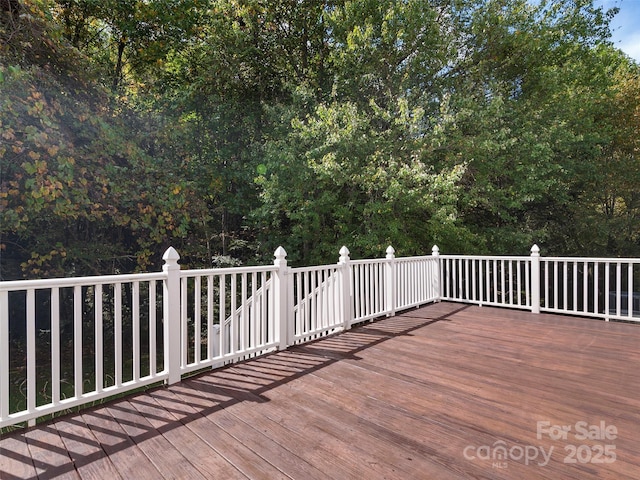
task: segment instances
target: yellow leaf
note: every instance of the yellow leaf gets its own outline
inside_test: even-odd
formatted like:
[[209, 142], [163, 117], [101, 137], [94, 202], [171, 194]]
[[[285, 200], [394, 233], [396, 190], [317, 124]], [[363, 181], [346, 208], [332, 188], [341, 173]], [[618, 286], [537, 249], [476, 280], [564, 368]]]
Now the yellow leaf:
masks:
[[38, 160], [40, 158], [40, 154], [36, 152], [32, 151], [31, 150], [28, 154], [29, 157], [34, 160]]
[[14, 131], [13, 129], [9, 128], [3, 132], [2, 137], [6, 140], [12, 140], [15, 138]]

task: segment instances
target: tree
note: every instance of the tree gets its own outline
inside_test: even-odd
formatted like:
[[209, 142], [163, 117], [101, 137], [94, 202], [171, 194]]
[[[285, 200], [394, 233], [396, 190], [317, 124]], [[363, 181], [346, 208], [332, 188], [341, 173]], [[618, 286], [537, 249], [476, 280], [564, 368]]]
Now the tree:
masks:
[[[608, 44], [609, 21], [616, 12], [595, 8], [590, 0], [455, 0], [356, 0], [348, 1], [170, 0], [103, 2], [92, 0], [26, 0], [20, 16], [2, 11], [0, 80], [4, 142], [0, 186], [3, 228], [1, 243], [26, 274], [73, 271], [79, 267], [56, 252], [87, 259], [85, 267], [129, 269], [150, 264], [150, 255], [170, 242], [180, 247], [184, 263], [210, 266], [216, 256], [233, 256], [249, 262], [267, 259], [278, 244], [285, 245], [293, 263], [332, 262], [340, 245], [348, 244], [355, 256], [378, 255], [391, 243], [401, 255], [427, 252], [435, 242], [445, 251], [509, 253], [527, 251], [534, 242], [553, 253], [633, 254], [638, 251], [636, 176], [638, 124], [637, 66]], [[103, 249], [94, 263], [83, 246], [90, 237]], [[118, 250], [127, 258], [116, 266], [113, 260]]]
[[513, 250], [526, 251], [532, 243], [542, 244], [549, 251], [575, 253], [566, 226], [581, 214], [572, 207], [585, 187], [585, 179], [604, 145], [610, 142], [610, 129], [602, 121], [601, 111], [608, 95], [607, 67], [598, 60], [597, 49], [607, 43], [608, 23], [613, 13], [593, 8], [590, 2], [542, 2], [535, 4], [523, 1], [496, 1], [486, 3], [471, 13], [463, 35], [466, 49], [450, 72], [450, 93], [444, 106], [447, 113], [442, 124], [445, 147], [440, 154], [446, 159], [459, 154], [468, 161], [459, 206], [466, 225], [484, 238], [490, 250], [510, 254]]
[[573, 224], [571, 248], [576, 251], [585, 251], [595, 255], [637, 256], [640, 243], [640, 231], [638, 227], [640, 200], [637, 187], [640, 177], [640, 165], [638, 161], [640, 122], [640, 66], [613, 48], [607, 47], [596, 50], [598, 65], [602, 66], [603, 81], [607, 88], [593, 103], [600, 105], [598, 117], [594, 118], [595, 127], [605, 133], [610, 141], [597, 146], [597, 155], [586, 171], [577, 200], [573, 205], [572, 214], [577, 221]]
[[419, 252], [435, 241], [460, 248], [473, 240], [471, 234], [458, 224], [455, 206], [456, 182], [464, 170], [464, 162], [436, 169], [431, 160], [432, 147], [429, 135], [431, 117], [437, 108], [441, 72], [447, 65], [449, 52], [439, 47], [446, 42], [446, 30], [439, 25], [440, 11], [425, 2], [413, 1], [358, 1], [339, 4], [326, 11], [325, 43], [330, 47], [326, 62], [328, 75], [333, 81], [320, 96], [306, 85], [295, 90], [294, 104], [275, 111], [282, 126], [273, 140], [267, 143], [265, 174], [260, 176], [263, 204], [256, 217], [264, 225], [263, 239], [288, 245], [293, 260], [304, 262], [327, 261], [335, 256], [335, 244], [347, 244], [359, 255], [378, 254], [391, 243], [406, 254]]
[[99, 68], [103, 70], [102, 75], [110, 80], [110, 84], [113, 90], [118, 90], [126, 74], [139, 79], [150, 69], [156, 69], [176, 46], [191, 38], [200, 26], [199, 19], [206, 4], [203, 0], [56, 0], [51, 15], [61, 23], [63, 33], [73, 46], [91, 56]]
[[[199, 197], [193, 193], [191, 181], [180, 176], [180, 166], [153, 151], [160, 139], [155, 133], [157, 125], [151, 117], [144, 117], [120, 106], [120, 112], [112, 108], [110, 93], [81, 76], [86, 67], [85, 60], [53, 35], [49, 27], [36, 17], [22, 16], [12, 47], [1, 59], [0, 68], [0, 221], [1, 274], [3, 279], [38, 276], [131, 271], [160, 263], [160, 252], [171, 243], [178, 246], [195, 231], [190, 218], [200, 216]], [[25, 58], [18, 47], [28, 41], [32, 49], [29, 57]]]
[[264, 143], [271, 136], [278, 120], [270, 115], [270, 110], [290, 103], [295, 84], [304, 83], [317, 90], [324, 79], [323, 57], [326, 53], [323, 24], [325, 3], [320, 1], [302, 2], [283, 0], [275, 2], [241, 1], [217, 1], [204, 15], [201, 33], [170, 56], [154, 85], [155, 91], [161, 93], [161, 107], [168, 112], [175, 112], [174, 121], [185, 133], [189, 172], [197, 181], [202, 195], [207, 199], [210, 214], [202, 221], [206, 232], [208, 257], [217, 254], [250, 257], [255, 249], [255, 231], [247, 222], [248, 214], [259, 206], [258, 191], [253, 181], [259, 168], [264, 165]]

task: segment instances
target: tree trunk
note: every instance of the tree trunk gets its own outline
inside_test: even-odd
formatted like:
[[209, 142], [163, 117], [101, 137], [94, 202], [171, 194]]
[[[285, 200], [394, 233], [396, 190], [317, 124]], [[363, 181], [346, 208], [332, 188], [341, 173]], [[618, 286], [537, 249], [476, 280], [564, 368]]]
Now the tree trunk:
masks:
[[115, 92], [119, 86], [120, 82], [122, 78], [123, 62], [123, 55], [126, 44], [124, 38], [121, 38], [118, 44], [117, 61], [115, 70], [114, 75], [112, 88]]

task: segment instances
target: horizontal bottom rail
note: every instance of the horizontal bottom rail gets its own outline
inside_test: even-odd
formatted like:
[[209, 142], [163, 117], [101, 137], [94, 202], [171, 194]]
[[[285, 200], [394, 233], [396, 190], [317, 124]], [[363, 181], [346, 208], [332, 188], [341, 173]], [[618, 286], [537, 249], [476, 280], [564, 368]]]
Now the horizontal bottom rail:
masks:
[[181, 367], [181, 373], [182, 375], [209, 368], [215, 368], [247, 358], [251, 356], [256, 356], [265, 355], [273, 352], [277, 349], [279, 344], [276, 342], [272, 342], [267, 344], [252, 348], [236, 352], [228, 353], [223, 355], [219, 355], [211, 359], [204, 360]]
[[310, 331], [300, 334], [295, 334], [293, 337], [294, 341], [293, 344], [296, 345], [307, 342], [329, 335], [346, 331], [343, 325], [321, 328]]
[[527, 305], [512, 303], [507, 303], [488, 301], [484, 301], [469, 299], [464, 299], [448, 297], [443, 297], [439, 300], [459, 303], [472, 304], [480, 306], [486, 306], [517, 309], [527, 310], [531, 310], [531, 306]]
[[0, 428], [2, 428], [54, 414], [71, 409], [103, 400], [120, 396], [129, 393], [134, 390], [143, 389], [151, 385], [164, 383], [168, 378], [168, 372], [162, 372], [152, 377], [145, 377], [138, 380], [133, 380], [117, 385], [110, 386], [98, 391], [89, 392], [81, 396], [62, 400], [56, 403], [45, 404], [37, 407], [31, 411], [23, 411], [8, 415], [8, 417], [0, 422]]
[[612, 320], [621, 321], [640, 322], [640, 315], [626, 315], [624, 314], [620, 315], [613, 313], [605, 313], [576, 310], [566, 310], [558, 308], [553, 308], [541, 307], [541, 312], [584, 317], [597, 318], [602, 319], [607, 321]]

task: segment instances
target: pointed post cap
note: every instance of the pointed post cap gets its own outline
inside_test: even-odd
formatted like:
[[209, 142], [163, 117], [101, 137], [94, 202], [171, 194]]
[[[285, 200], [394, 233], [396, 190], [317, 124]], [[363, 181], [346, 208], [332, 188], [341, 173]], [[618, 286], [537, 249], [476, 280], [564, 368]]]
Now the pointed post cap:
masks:
[[531, 256], [539, 256], [540, 250], [540, 248], [536, 245], [538, 244], [534, 244], [531, 249]]
[[390, 245], [389, 245], [386, 250], [386, 257], [387, 259], [391, 259], [395, 258], [395, 249]]
[[287, 253], [285, 250], [282, 246], [279, 246], [274, 253], [275, 260], [274, 261], [274, 265], [281, 266], [281, 265], [286, 267], [287, 263], [286, 259]]
[[340, 253], [339, 263], [345, 263], [349, 261], [350, 259], [350, 253], [349, 249], [345, 246], [344, 246], [340, 249], [339, 253]]
[[178, 260], [180, 259], [180, 255], [178, 253], [173, 247], [169, 247], [164, 253], [162, 258], [167, 266], [172, 266], [177, 265]]
[[436, 245], [435, 244], [432, 248], [432, 255], [434, 256], [438, 256], [439, 254], [439, 247]]

